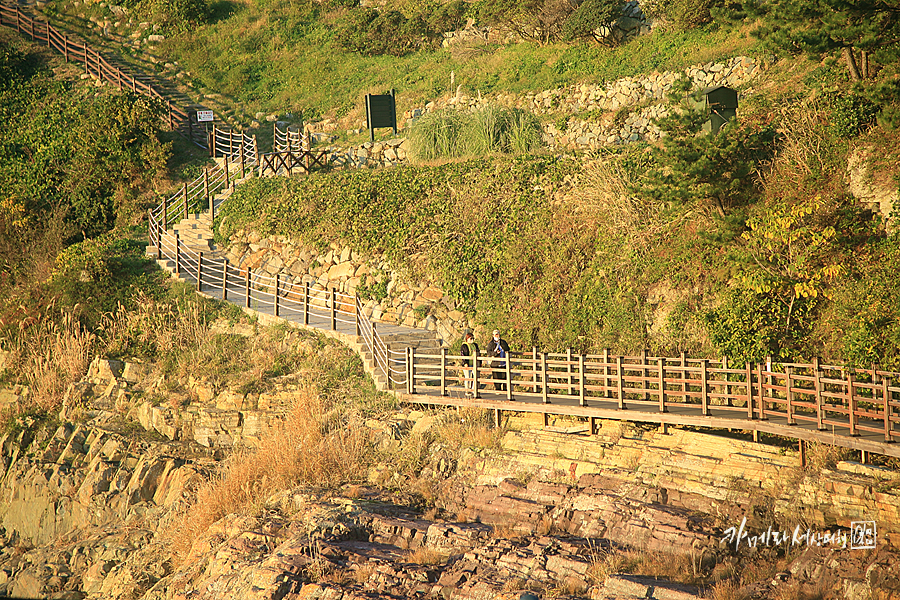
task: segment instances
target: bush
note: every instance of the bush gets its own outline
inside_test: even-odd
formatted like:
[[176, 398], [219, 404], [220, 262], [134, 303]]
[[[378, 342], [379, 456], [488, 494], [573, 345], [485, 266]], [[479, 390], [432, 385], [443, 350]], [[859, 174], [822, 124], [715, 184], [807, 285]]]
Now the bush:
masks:
[[715, 0], [673, 0], [664, 10], [665, 18], [675, 27], [680, 30], [684, 30], [691, 29], [712, 21], [711, 10], [715, 3]]
[[207, 0], [126, 0], [122, 3], [127, 7], [134, 9], [137, 13], [160, 25], [165, 30], [171, 32], [183, 32], [207, 21], [212, 13]]
[[878, 106], [866, 98], [854, 94], [834, 93], [828, 95], [828, 105], [830, 109], [829, 130], [833, 135], [843, 138], [852, 138], [859, 134], [868, 125], [874, 122], [878, 113]]
[[599, 28], [610, 26], [622, 13], [623, 2], [619, 0], [585, 0], [567, 19], [563, 27], [563, 34], [566, 39], [592, 38], [599, 43], [607, 43], [608, 37], [599, 36], [596, 32]]
[[542, 129], [540, 123], [534, 115], [520, 109], [510, 109], [488, 105], [472, 112], [464, 113], [454, 110], [447, 110], [431, 113], [420, 118], [409, 132], [410, 151], [417, 160], [429, 160], [467, 156], [479, 156], [496, 152], [509, 153], [525, 153], [540, 147], [542, 140]]
[[335, 36], [336, 43], [345, 49], [369, 56], [384, 55], [402, 56], [432, 44], [436, 34], [422, 15], [415, 15], [408, 18], [397, 10], [379, 11], [374, 9], [360, 8], [349, 12], [339, 24]]
[[93, 237], [110, 230], [116, 223], [127, 224], [142, 216], [147, 205], [155, 202], [148, 190], [164, 174], [170, 148], [159, 141], [160, 103], [147, 97], [112, 91], [101, 91], [54, 80], [51, 71], [39, 68], [37, 59], [14, 50], [0, 41], [1, 68], [15, 85], [0, 86], [0, 175], [0, 268], [15, 271], [24, 260], [36, 258], [27, 246], [49, 232], [62, 243], [71, 242], [74, 236]]

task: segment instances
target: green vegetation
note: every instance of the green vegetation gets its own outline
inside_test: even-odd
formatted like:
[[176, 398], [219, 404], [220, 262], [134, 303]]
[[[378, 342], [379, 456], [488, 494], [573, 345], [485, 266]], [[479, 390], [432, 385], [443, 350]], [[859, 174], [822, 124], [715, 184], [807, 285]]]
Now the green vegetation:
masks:
[[[518, 92], [559, 87], [583, 81], [607, 81], [665, 68], [678, 68], [750, 51], [755, 41], [710, 27], [681, 30], [673, 27], [610, 49], [594, 42], [572, 45], [559, 42], [555, 33], [549, 40], [529, 39], [509, 46], [477, 39], [444, 49], [437, 48], [437, 33], [454, 29], [466, 16], [480, 24], [505, 23], [499, 16], [500, 4], [518, 7], [528, 3], [500, 2], [492, 9], [487, 3], [391, 3], [370, 23], [371, 9], [344, 7], [342, 2], [269, 0], [255, 3], [219, 2], [211, 4], [211, 18], [170, 37], [153, 51], [164, 61], [179, 62], [179, 69], [191, 74], [186, 78], [199, 92], [221, 94], [248, 116], [258, 110], [293, 114], [308, 119], [347, 114], [358, 119], [364, 115], [363, 95], [396, 88], [400, 111], [419, 106], [460, 86], [471, 93]], [[105, 18], [116, 19], [107, 8], [93, 8]], [[544, 2], [530, 3], [530, 20]], [[394, 26], [388, 27], [386, 14], [394, 9]], [[61, 11], [65, 5], [56, 1], [49, 6]], [[79, 27], [79, 20], [68, 20], [68, 26]], [[90, 39], [91, 30], [80, 31]]]
[[125, 94], [101, 92], [55, 79], [37, 55], [22, 51], [0, 38], [0, 173], [0, 271], [13, 276], [25, 266], [48, 256], [51, 262], [56, 250], [71, 240], [105, 233], [117, 223], [127, 224], [139, 219], [148, 205], [147, 193], [165, 173], [169, 150], [158, 138], [158, 106], [146, 98]]
[[524, 153], [538, 149], [542, 142], [542, 131], [540, 123], [534, 115], [520, 109], [507, 109], [489, 105], [472, 112], [462, 112], [451, 109], [427, 114], [420, 118], [409, 132], [410, 153], [417, 159], [426, 161], [441, 158], [455, 158], [467, 156], [477, 156], [499, 152]]

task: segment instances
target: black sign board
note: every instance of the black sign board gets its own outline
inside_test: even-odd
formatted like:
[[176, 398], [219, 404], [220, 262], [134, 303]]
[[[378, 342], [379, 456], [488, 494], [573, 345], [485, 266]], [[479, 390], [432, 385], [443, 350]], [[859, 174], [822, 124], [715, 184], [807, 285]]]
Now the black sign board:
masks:
[[366, 94], [366, 104], [367, 126], [370, 131], [370, 141], [374, 141], [374, 129], [382, 127], [392, 127], [395, 136], [397, 133], [397, 126], [396, 107], [394, 90], [392, 89], [389, 95], [380, 95]]

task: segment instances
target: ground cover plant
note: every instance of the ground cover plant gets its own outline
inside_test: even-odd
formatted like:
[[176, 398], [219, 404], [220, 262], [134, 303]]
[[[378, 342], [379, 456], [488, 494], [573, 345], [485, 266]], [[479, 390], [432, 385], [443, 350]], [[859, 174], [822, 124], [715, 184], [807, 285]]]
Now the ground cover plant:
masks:
[[[210, 4], [212, 17], [153, 46], [156, 68], [176, 61], [196, 93], [211, 94], [235, 107], [246, 126], [256, 111], [289, 113], [307, 120], [323, 117], [364, 116], [364, 94], [396, 89], [401, 112], [421, 105], [461, 86], [468, 93], [520, 92], [553, 88], [585, 81], [608, 81], [662, 69], [675, 69], [749, 51], [756, 42], [748, 36], [736, 36], [710, 25], [661, 27], [651, 36], [642, 36], [623, 45], [602, 46], [590, 38], [564, 43], [556, 33], [548, 39], [525, 39], [509, 45], [477, 40], [441, 49], [439, 32], [455, 30], [471, 18], [478, 25], [509, 23], [501, 18], [508, 8], [530, 19], [553, 2], [524, 3], [389, 3], [378, 12], [352, 3], [272, 0], [265, 2], [221, 2]], [[47, 9], [100, 45], [105, 41], [91, 25], [74, 16], [79, 12], [66, 2], [50, 2]], [[109, 8], [92, 6], [97, 18], [118, 20]]]

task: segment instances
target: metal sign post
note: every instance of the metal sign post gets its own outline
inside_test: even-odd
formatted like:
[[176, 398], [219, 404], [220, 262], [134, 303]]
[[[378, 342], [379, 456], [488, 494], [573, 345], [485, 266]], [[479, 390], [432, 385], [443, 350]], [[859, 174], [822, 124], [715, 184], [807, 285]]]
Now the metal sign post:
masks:
[[390, 94], [384, 95], [380, 95], [366, 94], [366, 104], [367, 126], [370, 132], [370, 141], [374, 143], [374, 129], [382, 127], [391, 127], [395, 136], [397, 135], [397, 124], [395, 94], [395, 90], [391, 89]]

